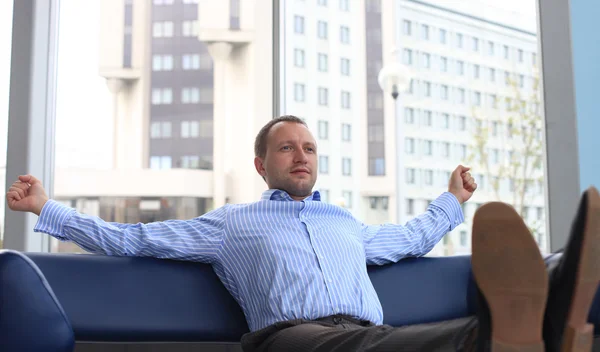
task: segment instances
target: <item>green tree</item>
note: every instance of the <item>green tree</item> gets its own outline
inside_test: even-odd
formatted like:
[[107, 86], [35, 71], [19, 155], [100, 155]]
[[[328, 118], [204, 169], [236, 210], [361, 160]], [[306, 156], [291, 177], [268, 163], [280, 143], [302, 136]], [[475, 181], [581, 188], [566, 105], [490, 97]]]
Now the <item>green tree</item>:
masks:
[[[499, 91], [493, 97], [494, 108], [485, 110], [472, 106], [472, 113], [474, 125], [472, 129], [473, 135], [473, 140], [467, 161], [482, 171], [487, 181], [485, 186], [494, 196], [496, 201], [502, 201], [513, 205], [516, 210], [521, 216], [525, 217], [525, 210], [530, 206], [536, 184], [543, 185], [543, 136], [542, 132], [543, 120], [540, 108], [540, 81], [537, 72], [531, 80], [531, 88], [523, 88], [521, 78], [509, 77], [506, 82], [507, 90]], [[538, 234], [544, 224], [541, 220], [528, 224], [533, 234]], [[508, 182], [509, 192], [502, 192], [501, 181]]]

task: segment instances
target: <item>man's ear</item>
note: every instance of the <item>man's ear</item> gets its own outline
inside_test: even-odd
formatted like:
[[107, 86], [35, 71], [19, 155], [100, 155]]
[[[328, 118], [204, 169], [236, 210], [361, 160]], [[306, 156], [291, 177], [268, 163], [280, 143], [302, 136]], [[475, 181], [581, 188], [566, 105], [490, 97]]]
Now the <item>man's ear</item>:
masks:
[[255, 167], [257, 171], [263, 178], [264, 179], [266, 175], [266, 171], [263, 164], [263, 160], [259, 157], [255, 157], [254, 162]]

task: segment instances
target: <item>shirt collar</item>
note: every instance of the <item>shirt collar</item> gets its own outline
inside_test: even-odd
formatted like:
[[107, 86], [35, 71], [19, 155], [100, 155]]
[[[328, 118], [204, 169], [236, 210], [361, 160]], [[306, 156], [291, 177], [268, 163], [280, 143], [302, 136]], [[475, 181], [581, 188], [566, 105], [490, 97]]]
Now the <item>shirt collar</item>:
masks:
[[[294, 201], [288, 193], [282, 190], [276, 189], [270, 189], [262, 193], [261, 200], [289, 201]], [[304, 199], [304, 201], [321, 201], [321, 199], [319, 191], [314, 191], [313, 193]]]

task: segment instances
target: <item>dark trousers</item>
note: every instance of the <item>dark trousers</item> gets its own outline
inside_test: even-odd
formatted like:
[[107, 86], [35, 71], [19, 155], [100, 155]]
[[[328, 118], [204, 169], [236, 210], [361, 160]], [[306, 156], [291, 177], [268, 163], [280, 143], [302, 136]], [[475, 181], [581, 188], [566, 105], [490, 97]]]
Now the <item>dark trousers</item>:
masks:
[[359, 351], [363, 352], [406, 351], [471, 351], [474, 347], [474, 337], [473, 331], [477, 324], [476, 317], [470, 317], [434, 323], [394, 327], [387, 325], [375, 325], [369, 322], [357, 320], [346, 316], [337, 315], [312, 321], [302, 319], [280, 322], [252, 333], [245, 334], [241, 340], [243, 351], [248, 352], [277, 352], [281, 351], [298, 352], [319, 352], [342, 351], [346, 352]]

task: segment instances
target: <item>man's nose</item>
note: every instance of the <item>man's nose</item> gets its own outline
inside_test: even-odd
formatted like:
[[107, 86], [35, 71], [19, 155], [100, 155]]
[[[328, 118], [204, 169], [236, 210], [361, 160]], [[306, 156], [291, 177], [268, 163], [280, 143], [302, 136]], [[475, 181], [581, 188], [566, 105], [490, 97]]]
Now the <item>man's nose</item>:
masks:
[[306, 154], [304, 150], [300, 149], [296, 151], [295, 155], [295, 159], [294, 161], [298, 163], [306, 163], [308, 159]]

